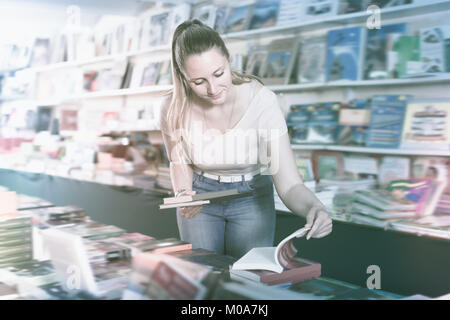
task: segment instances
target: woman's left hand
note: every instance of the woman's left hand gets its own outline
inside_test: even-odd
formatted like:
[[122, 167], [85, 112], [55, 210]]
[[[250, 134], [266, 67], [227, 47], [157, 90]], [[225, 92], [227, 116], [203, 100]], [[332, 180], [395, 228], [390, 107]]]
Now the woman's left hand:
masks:
[[321, 238], [331, 233], [332, 229], [332, 221], [325, 209], [326, 208], [320, 207], [312, 207], [306, 216], [307, 222], [305, 226], [311, 228], [306, 237], [308, 241], [311, 237], [316, 238]]

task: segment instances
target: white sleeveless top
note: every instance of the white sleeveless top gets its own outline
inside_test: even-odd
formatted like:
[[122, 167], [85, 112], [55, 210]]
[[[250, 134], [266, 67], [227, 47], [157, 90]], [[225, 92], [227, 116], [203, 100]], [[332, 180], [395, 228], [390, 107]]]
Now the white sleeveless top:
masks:
[[[269, 159], [267, 152], [267, 143], [276, 143], [279, 137], [287, 132], [286, 123], [275, 94], [263, 85], [253, 97], [245, 113], [233, 128], [223, 134], [218, 130], [208, 130], [204, 133], [200, 122], [190, 123], [189, 136], [184, 147], [189, 158], [187, 162], [192, 163], [194, 169], [216, 175], [240, 175], [257, 172], [268, 165]], [[253, 80], [252, 89], [255, 93], [257, 80]]]

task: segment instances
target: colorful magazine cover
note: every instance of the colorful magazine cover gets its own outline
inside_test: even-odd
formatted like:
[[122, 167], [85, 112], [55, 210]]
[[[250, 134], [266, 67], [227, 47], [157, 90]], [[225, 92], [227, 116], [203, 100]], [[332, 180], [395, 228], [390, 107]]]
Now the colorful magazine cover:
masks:
[[326, 76], [326, 81], [351, 80], [355, 81], [361, 79], [362, 67], [362, 52], [364, 40], [365, 29], [361, 27], [351, 27], [342, 29], [332, 30], [328, 32], [327, 45]]
[[450, 100], [446, 99], [431, 99], [429, 100], [413, 100], [409, 102], [406, 110], [403, 129], [401, 146], [404, 148], [445, 150], [450, 150]]
[[403, 126], [406, 107], [409, 96], [399, 95], [374, 95], [372, 99], [370, 117], [370, 123], [367, 141], [367, 147], [393, 148], [398, 148], [401, 141], [401, 134]]
[[264, 1], [259, 1], [255, 3], [252, 13], [252, 16], [250, 22], [249, 29], [255, 29], [271, 27], [275, 25], [277, 21], [278, 12], [280, 4], [280, 2], [276, 0], [262, 0]]

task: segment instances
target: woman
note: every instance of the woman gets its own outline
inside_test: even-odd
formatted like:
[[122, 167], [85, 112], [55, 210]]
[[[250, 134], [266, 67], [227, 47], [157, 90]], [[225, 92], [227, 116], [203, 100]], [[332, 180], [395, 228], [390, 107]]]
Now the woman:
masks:
[[285, 205], [296, 215], [305, 216], [310, 229], [306, 239], [324, 237], [332, 231], [332, 223], [324, 207], [311, 191], [304, 186], [293, 157], [285, 121], [274, 94], [254, 77], [231, 70], [229, 53], [219, 34], [197, 20], [183, 22], [174, 32], [172, 43], [172, 67], [174, 87], [169, 97], [164, 104], [161, 115], [161, 128], [166, 149], [169, 158], [171, 179], [176, 196], [203, 192], [236, 189], [240, 192], [252, 191], [252, 196], [201, 206], [178, 208], [177, 220], [181, 238], [193, 244], [194, 249], [199, 247], [239, 258], [254, 247], [273, 246], [275, 225], [275, 217], [273, 184]]

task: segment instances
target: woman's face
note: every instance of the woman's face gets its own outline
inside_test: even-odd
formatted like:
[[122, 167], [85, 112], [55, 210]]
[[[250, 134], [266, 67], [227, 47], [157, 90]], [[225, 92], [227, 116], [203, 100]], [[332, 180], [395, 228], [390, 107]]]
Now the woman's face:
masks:
[[184, 68], [188, 84], [198, 97], [213, 105], [222, 105], [227, 99], [228, 94], [232, 86], [230, 63], [226, 57], [215, 46], [213, 48], [198, 55], [191, 55], [187, 57]]

